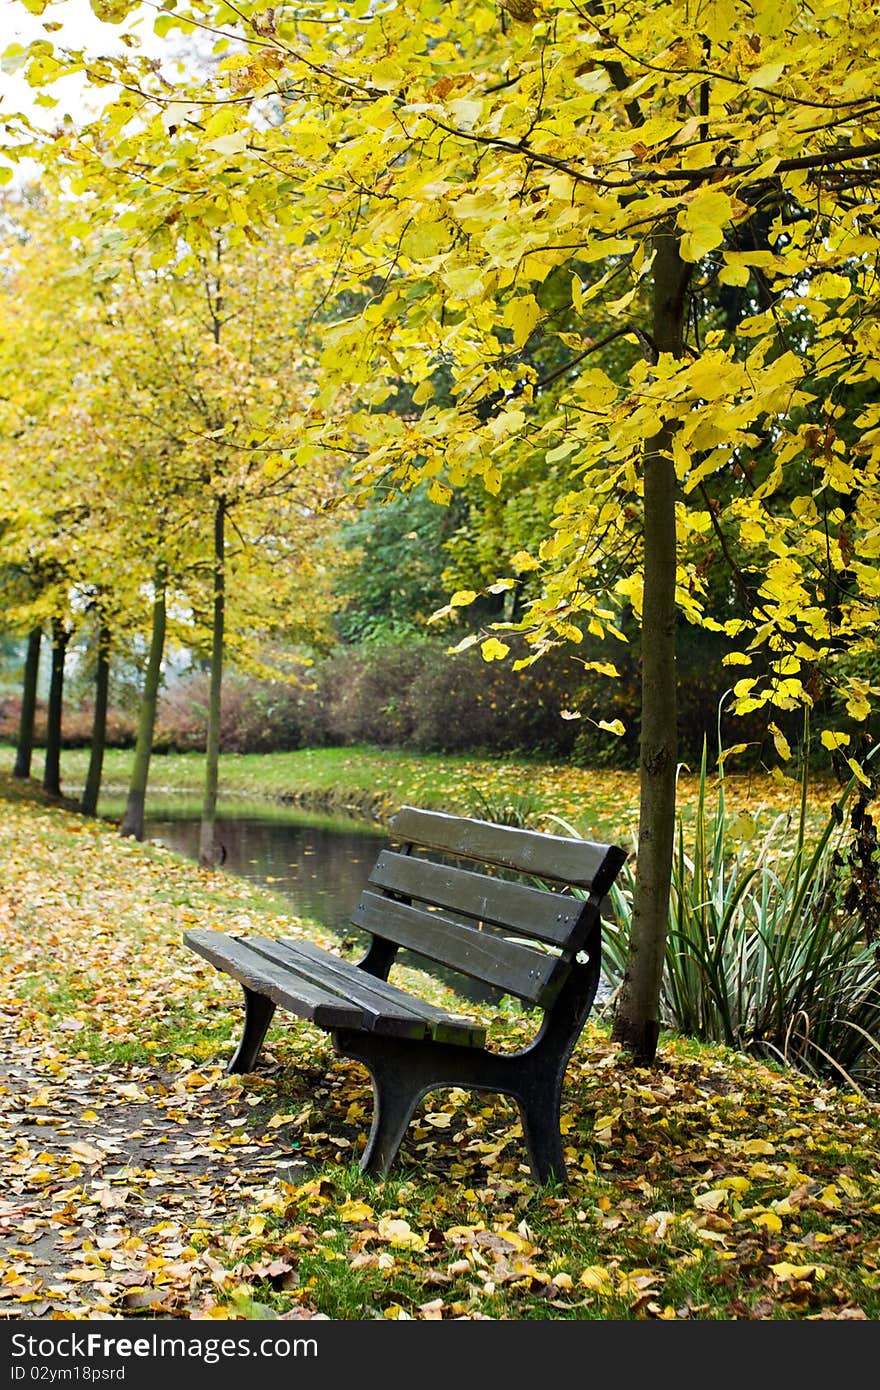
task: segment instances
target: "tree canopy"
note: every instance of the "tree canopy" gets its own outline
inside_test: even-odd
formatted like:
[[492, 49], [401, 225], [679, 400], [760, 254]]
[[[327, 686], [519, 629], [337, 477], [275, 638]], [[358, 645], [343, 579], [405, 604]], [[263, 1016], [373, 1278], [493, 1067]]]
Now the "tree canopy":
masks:
[[[637, 0], [627, 6], [571, 0], [362, 0], [336, 5], [167, 1], [153, 23], [169, 57], [130, 40], [105, 57], [56, 40], [45, 0], [22, 0], [32, 15], [46, 15], [46, 37], [7, 51], [5, 60], [51, 103], [54, 80], [77, 72], [107, 98], [98, 116], [41, 133], [30, 118], [8, 125], [6, 156], [38, 158], [111, 229], [106, 254], [137, 246], [157, 272], [173, 273], [184, 243], [193, 258], [210, 256], [218, 236], [243, 247], [267, 227], [321, 262], [326, 281], [319, 390], [300, 420], [299, 464], [330, 451], [356, 497], [422, 487], [441, 506], [463, 490], [539, 497], [486, 572], [452, 595], [437, 620], [465, 608], [481, 590], [517, 593], [517, 610], [469, 636], [489, 661], [507, 656], [509, 630], [526, 638], [528, 663], [558, 644], [607, 643], [608, 657], [589, 664], [611, 676], [628, 615], [643, 623], [642, 824], [637, 895], [651, 900], [649, 936], [658, 937], [668, 887], [675, 766], [675, 616], [726, 635], [735, 709], [766, 709], [782, 757], [789, 749], [773, 713], [833, 698], [849, 724], [823, 737], [864, 778], [852, 734], [866, 728], [880, 688], [875, 665], [880, 527], [877, 305], [880, 28], [874, 4], [751, 0]], [[134, 14], [133, 0], [92, 0], [96, 15], [118, 27]]]

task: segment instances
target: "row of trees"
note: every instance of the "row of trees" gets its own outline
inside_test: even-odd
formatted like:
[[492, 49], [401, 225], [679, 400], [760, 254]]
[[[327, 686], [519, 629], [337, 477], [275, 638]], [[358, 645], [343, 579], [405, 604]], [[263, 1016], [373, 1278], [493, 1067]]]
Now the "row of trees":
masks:
[[335, 470], [317, 456], [302, 460], [302, 429], [314, 392], [314, 353], [307, 330], [319, 286], [310, 257], [265, 240], [232, 250], [217, 233], [209, 254], [181, 252], [172, 270], [153, 267], [143, 255], [120, 253], [83, 223], [75, 206], [40, 193], [26, 206], [8, 202], [0, 317], [4, 465], [0, 477], [0, 559], [7, 623], [29, 633], [16, 776], [30, 775], [37, 668], [43, 631], [49, 634], [52, 652], [44, 788], [60, 795], [59, 760], [65, 661], [72, 640], [91, 651], [95, 669], [95, 721], [83, 809], [94, 814], [100, 785], [111, 661], [139, 644], [147, 650], [134, 767], [121, 830], [140, 838], [161, 668], [169, 637], [210, 662], [209, 743], [201, 842], [202, 862], [213, 862], [222, 671], [227, 653], [241, 666], [264, 672], [289, 668], [297, 644], [320, 643], [333, 606], [327, 574], [333, 546], [314, 543], [328, 527], [326, 504], [337, 492]]
[[[483, 560], [445, 607], [450, 619], [481, 596], [514, 595], [509, 610], [469, 637], [490, 661], [506, 657], [510, 629], [527, 641], [529, 662], [561, 643], [580, 650], [587, 635], [608, 645], [610, 656], [589, 665], [613, 678], [624, 611], [641, 623], [641, 814], [631, 948], [614, 1032], [640, 1061], [654, 1057], [674, 828], [676, 763], [676, 618], [726, 634], [738, 710], [792, 710], [832, 686], [850, 720], [865, 728], [879, 690], [874, 641], [878, 612], [878, 220], [880, 29], [873, 4], [856, 0], [843, 11], [830, 0], [632, 0], [394, 0], [320, 6], [215, 0], [168, 0], [156, 22], [157, 34], [198, 34], [214, 48], [197, 71], [126, 46], [118, 57], [96, 58], [47, 36], [14, 57], [35, 87], [75, 72], [114, 89], [97, 119], [51, 140], [51, 158], [66, 178], [168, 277], [186, 254], [210, 265], [218, 229], [236, 245], [270, 227], [321, 260], [332, 289], [332, 324], [324, 332], [312, 440], [347, 467], [348, 492], [357, 497], [422, 487], [438, 506], [482, 490], [493, 538], [477, 524]], [[126, 22], [135, 0], [102, 0], [96, 11], [114, 25]], [[864, 778], [847, 732], [825, 737]], [[45, 155], [40, 138], [22, 122], [21, 150]]]

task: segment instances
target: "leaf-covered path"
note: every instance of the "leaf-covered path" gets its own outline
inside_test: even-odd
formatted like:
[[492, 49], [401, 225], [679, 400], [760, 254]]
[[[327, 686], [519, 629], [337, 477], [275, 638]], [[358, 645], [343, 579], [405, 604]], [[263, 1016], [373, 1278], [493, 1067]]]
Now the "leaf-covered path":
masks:
[[[233, 1079], [220, 1066], [240, 1021], [236, 987], [180, 945], [185, 927], [298, 929], [251, 886], [189, 865], [165, 850], [121, 840], [111, 827], [27, 798], [6, 780], [0, 788], [0, 1017], [4, 1038], [0, 1110], [0, 1314], [10, 1318], [243, 1317], [424, 1318], [876, 1318], [880, 1313], [880, 1174], [877, 1161], [878, 1107], [861, 1096], [836, 1092], [722, 1051], [664, 1040], [658, 1065], [649, 1072], [626, 1068], [601, 1027], [588, 1027], [570, 1067], [563, 1126], [571, 1179], [566, 1191], [535, 1191], [527, 1177], [516, 1117], [505, 1103], [451, 1091], [427, 1098], [407, 1138], [398, 1172], [377, 1184], [355, 1170], [372, 1109], [366, 1073], [333, 1057], [325, 1036], [305, 1025], [273, 1028], [260, 1074]], [[511, 1040], [529, 1022], [511, 1015]]]

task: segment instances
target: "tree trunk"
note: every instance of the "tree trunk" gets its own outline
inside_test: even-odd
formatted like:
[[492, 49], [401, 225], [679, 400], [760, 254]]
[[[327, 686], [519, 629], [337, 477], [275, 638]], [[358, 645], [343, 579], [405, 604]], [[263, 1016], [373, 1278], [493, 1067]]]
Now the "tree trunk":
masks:
[[42, 632], [40, 628], [33, 628], [29, 635], [24, 671], [18, 742], [13, 773], [15, 778], [26, 779], [30, 777], [34, 737], [38, 676]]
[[101, 623], [98, 634], [97, 664], [95, 680], [95, 700], [90, 755], [88, 770], [81, 802], [81, 810], [85, 815], [96, 816], [100, 790], [104, 755], [106, 744], [106, 725], [109, 687], [110, 659], [110, 641], [108, 629]]
[[216, 835], [216, 810], [219, 776], [219, 757], [222, 681], [225, 627], [225, 531], [226, 499], [222, 496], [217, 499], [214, 522], [214, 586], [211, 671], [206, 748], [205, 782], [199, 846], [199, 863], [205, 867], [213, 867], [217, 858]]
[[61, 797], [60, 770], [60, 760], [62, 729], [64, 666], [69, 635], [63, 623], [55, 619], [52, 628], [51, 672], [47, 716], [47, 731], [43, 783], [43, 789], [50, 795]]
[[[676, 480], [672, 452], [673, 426], [667, 425], [644, 446], [644, 589], [641, 634], [642, 681], [640, 763], [640, 819], [629, 953], [615, 1013], [613, 1036], [639, 1065], [650, 1065], [656, 1056], [674, 844], [677, 749], [675, 594], [677, 555], [675, 516]], [[658, 353], [682, 354], [686, 293], [692, 267], [680, 259], [678, 233], [669, 225], [658, 234], [654, 273], [653, 340]]]
[[151, 641], [140, 706], [135, 753], [126, 806], [120, 828], [122, 836], [132, 836], [139, 840], [143, 839], [145, 800], [165, 639], [166, 623], [166, 577], [164, 568], [159, 566], [154, 582], [154, 596]]

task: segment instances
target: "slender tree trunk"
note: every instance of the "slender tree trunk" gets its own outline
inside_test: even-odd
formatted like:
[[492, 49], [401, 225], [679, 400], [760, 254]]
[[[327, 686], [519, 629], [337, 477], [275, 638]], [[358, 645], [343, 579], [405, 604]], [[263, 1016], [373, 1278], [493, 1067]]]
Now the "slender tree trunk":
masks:
[[26, 779], [30, 777], [33, 749], [39, 663], [42, 633], [40, 628], [33, 628], [29, 635], [24, 671], [18, 742], [13, 774], [15, 778]]
[[214, 521], [214, 584], [211, 673], [206, 748], [205, 786], [200, 830], [199, 861], [204, 867], [212, 867], [216, 861], [216, 810], [219, 776], [219, 756], [222, 691], [222, 674], [225, 628], [225, 533], [226, 499], [222, 496], [217, 499]]
[[139, 840], [143, 838], [146, 790], [152, 746], [166, 628], [166, 576], [164, 567], [158, 566], [155, 579], [151, 640], [140, 705], [138, 727], [134, 759], [126, 806], [119, 832], [124, 836], [132, 836]]
[[69, 635], [62, 621], [54, 620], [52, 629], [51, 673], [47, 715], [47, 728], [43, 784], [43, 789], [52, 796], [61, 796], [60, 771], [60, 761], [62, 730], [64, 667]]
[[[674, 844], [677, 757], [676, 650], [676, 615], [675, 592], [677, 556], [675, 516], [676, 480], [672, 452], [673, 426], [666, 426], [646, 444], [644, 455], [644, 589], [641, 640], [642, 666], [639, 835], [629, 952], [613, 1025], [613, 1036], [639, 1065], [650, 1065], [656, 1056]], [[669, 225], [658, 234], [654, 271], [653, 340], [658, 353], [682, 354], [686, 293], [692, 267], [680, 259], [678, 233]]]
[[100, 791], [104, 754], [106, 745], [106, 729], [110, 666], [110, 636], [105, 624], [99, 626], [95, 690], [95, 700], [89, 764], [81, 804], [82, 813], [91, 816], [96, 815]]

